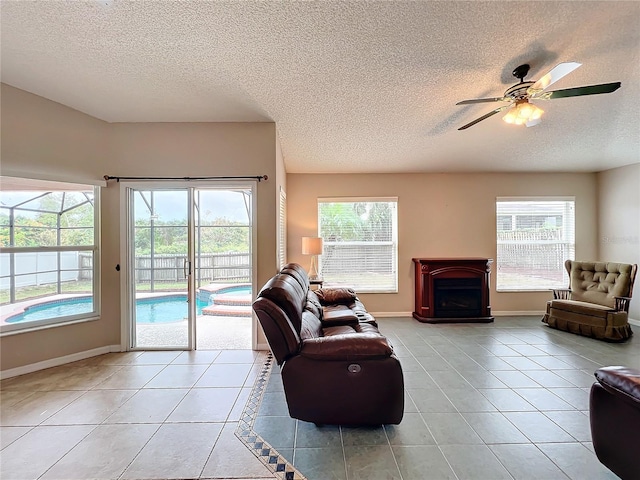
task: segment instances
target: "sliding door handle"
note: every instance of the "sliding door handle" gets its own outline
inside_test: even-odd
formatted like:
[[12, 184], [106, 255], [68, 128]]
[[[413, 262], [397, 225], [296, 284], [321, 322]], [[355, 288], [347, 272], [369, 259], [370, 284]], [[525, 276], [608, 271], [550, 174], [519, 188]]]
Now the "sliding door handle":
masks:
[[184, 275], [186, 279], [190, 274], [191, 276], [191, 261], [190, 261], [186, 258], [184, 260], [183, 269]]

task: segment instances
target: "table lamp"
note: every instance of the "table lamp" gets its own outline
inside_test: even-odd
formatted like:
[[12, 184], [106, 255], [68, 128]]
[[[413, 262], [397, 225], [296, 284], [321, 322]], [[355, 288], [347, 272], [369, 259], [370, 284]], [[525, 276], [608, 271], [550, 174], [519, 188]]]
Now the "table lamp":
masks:
[[318, 270], [318, 265], [317, 256], [323, 253], [323, 239], [319, 237], [302, 237], [302, 255], [311, 255], [311, 263], [309, 271], [309, 276], [310, 280], [316, 280], [320, 278]]

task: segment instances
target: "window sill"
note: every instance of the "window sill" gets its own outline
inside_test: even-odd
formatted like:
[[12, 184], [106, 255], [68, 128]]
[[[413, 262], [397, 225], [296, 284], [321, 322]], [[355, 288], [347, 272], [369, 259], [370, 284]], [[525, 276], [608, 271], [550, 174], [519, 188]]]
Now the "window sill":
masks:
[[82, 318], [43, 324], [30, 326], [26, 326], [21, 328], [17, 328], [7, 329], [7, 325], [0, 326], [0, 338], [15, 335], [34, 332], [59, 327], [66, 326], [99, 320], [101, 316], [97, 315]]

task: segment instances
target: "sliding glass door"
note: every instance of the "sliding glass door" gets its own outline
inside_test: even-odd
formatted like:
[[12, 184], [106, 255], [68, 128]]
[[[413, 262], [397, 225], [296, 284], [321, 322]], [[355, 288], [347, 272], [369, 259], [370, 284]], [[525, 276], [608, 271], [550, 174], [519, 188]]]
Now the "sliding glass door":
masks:
[[132, 297], [135, 301], [130, 310], [132, 315], [132, 347], [145, 349], [160, 348], [192, 349], [194, 314], [190, 297], [193, 266], [192, 228], [189, 220], [191, 216], [192, 192], [187, 188], [181, 189], [130, 189], [131, 223], [130, 275], [132, 288]]
[[255, 332], [251, 309], [253, 283], [254, 205], [254, 185], [197, 185], [173, 182], [165, 186], [161, 184], [132, 184], [126, 188], [128, 211], [126, 282], [124, 315], [127, 320], [129, 334], [128, 349], [188, 349], [253, 348]]

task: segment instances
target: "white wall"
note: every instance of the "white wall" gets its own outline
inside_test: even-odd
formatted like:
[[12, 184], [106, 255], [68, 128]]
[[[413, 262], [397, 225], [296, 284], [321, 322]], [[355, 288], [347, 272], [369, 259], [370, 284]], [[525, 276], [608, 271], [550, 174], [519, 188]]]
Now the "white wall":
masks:
[[[598, 259], [604, 261], [640, 264], [640, 164], [635, 164], [598, 173], [597, 178], [599, 205], [598, 203], [598, 247]], [[640, 322], [640, 279], [636, 278], [634, 298], [630, 305], [629, 317]]]

